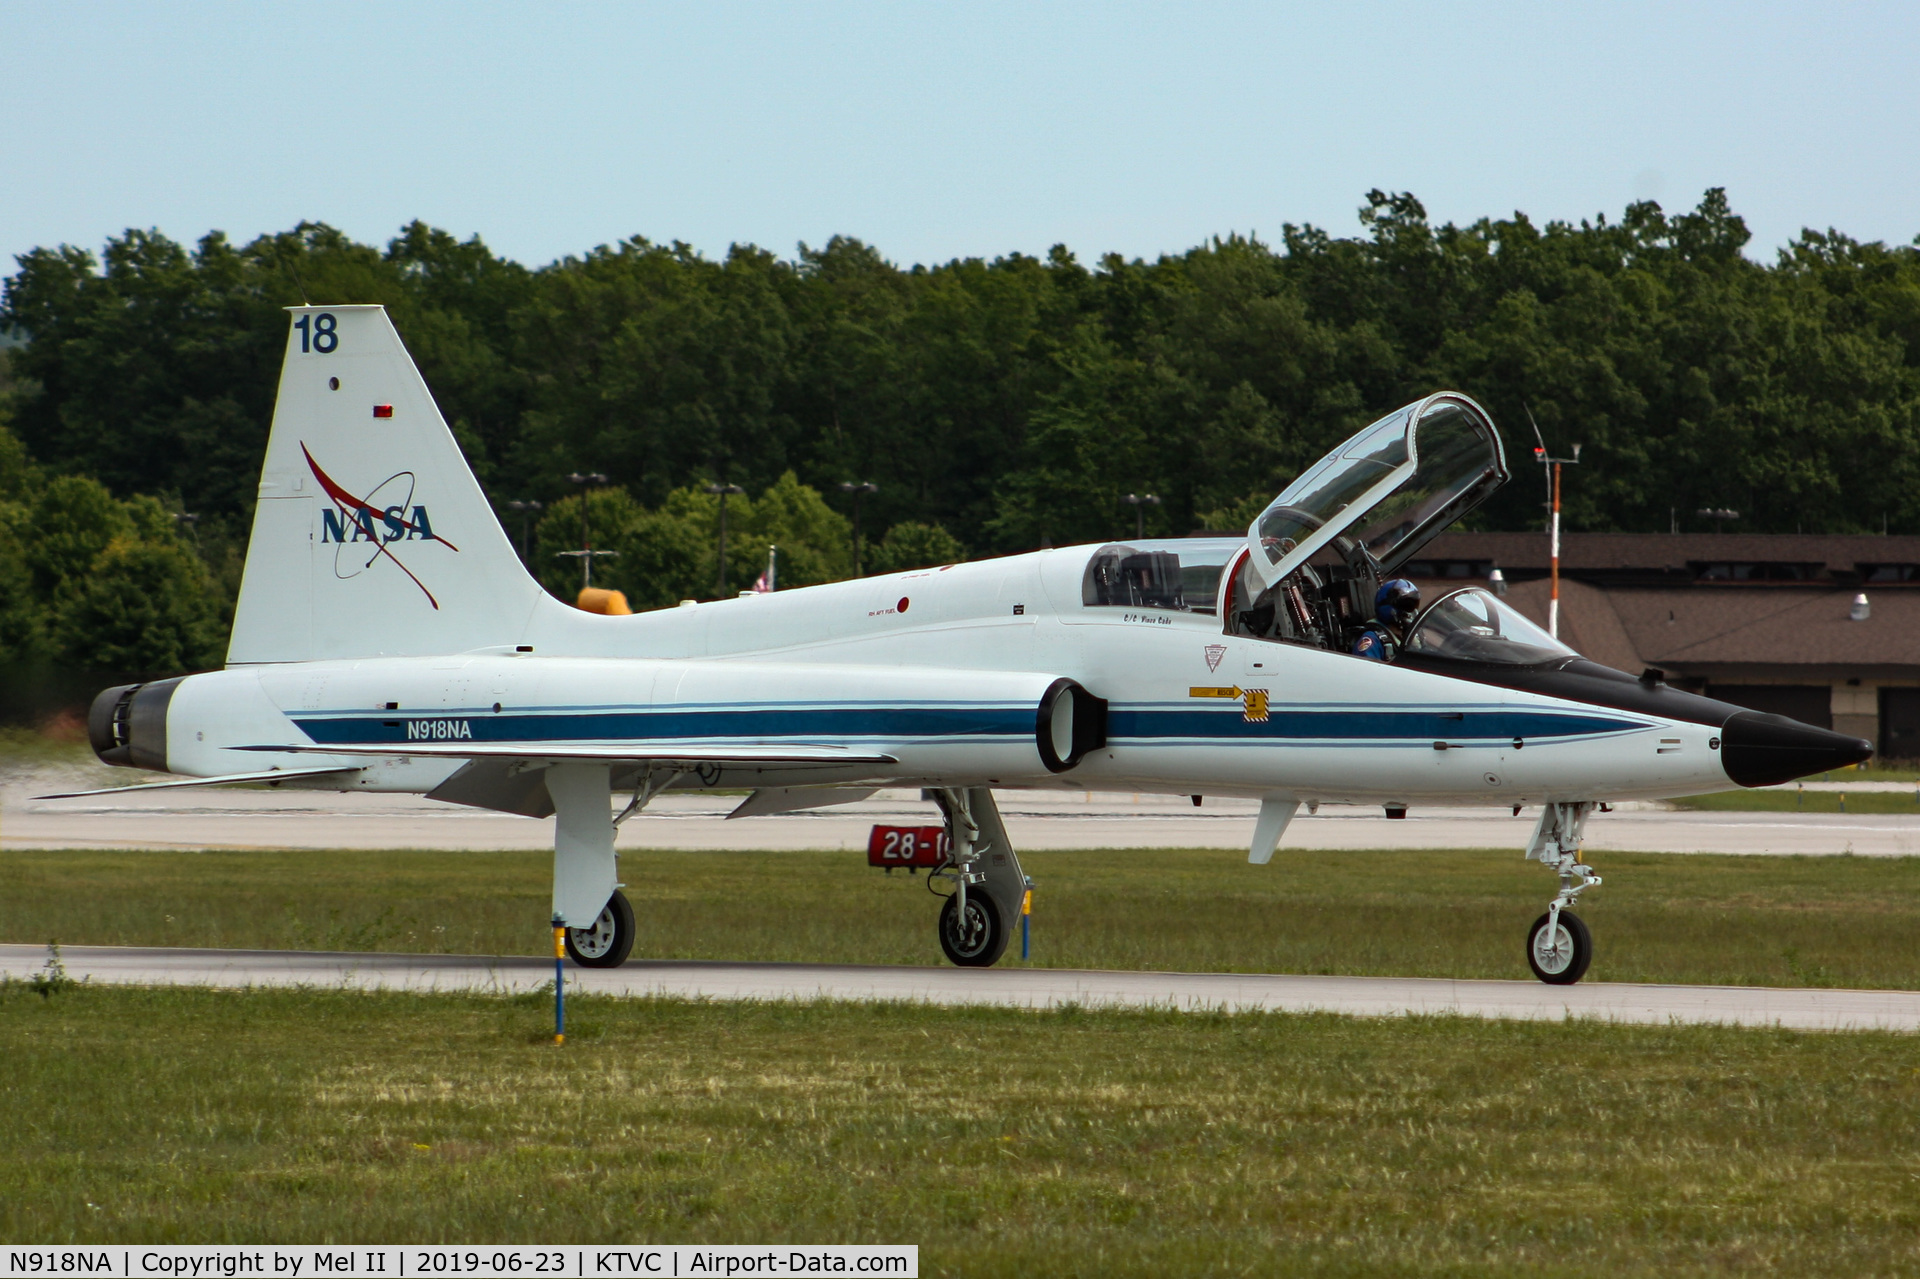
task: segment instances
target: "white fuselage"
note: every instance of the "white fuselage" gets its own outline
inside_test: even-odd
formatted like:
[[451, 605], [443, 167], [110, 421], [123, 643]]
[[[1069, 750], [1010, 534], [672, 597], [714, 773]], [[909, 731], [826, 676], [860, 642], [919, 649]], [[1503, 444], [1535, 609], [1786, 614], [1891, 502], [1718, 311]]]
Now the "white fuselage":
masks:
[[[715, 764], [688, 772], [681, 787], [883, 784], [1140, 791], [1408, 804], [1511, 804], [1676, 796], [1733, 787], [1721, 765], [1716, 728], [1453, 679], [1323, 650], [1224, 634], [1217, 614], [1082, 605], [1080, 579], [1091, 549], [1083, 546], [625, 616], [593, 617], [548, 600], [497, 646], [455, 655], [248, 664], [185, 680], [167, 710], [168, 768], [199, 777], [333, 762], [361, 773], [304, 785], [427, 793], [462, 766], [459, 760], [416, 752], [477, 741], [512, 748], [530, 759], [563, 747], [634, 745], [636, 756], [669, 757], [680, 746], [840, 747], [895, 763]], [[1106, 744], [1064, 771], [1049, 771], [1035, 745], [1035, 703], [1061, 677], [1107, 701]], [[353, 755], [314, 753], [314, 745], [353, 745]], [[304, 747], [304, 753], [275, 755], [261, 746]]]

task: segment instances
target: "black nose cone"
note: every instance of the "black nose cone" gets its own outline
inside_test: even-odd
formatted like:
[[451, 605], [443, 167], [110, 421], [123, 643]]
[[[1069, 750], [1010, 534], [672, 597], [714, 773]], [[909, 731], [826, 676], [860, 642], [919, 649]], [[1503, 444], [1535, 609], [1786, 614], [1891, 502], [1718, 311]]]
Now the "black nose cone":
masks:
[[1814, 727], [1782, 716], [1746, 711], [1730, 716], [1722, 730], [1722, 764], [1730, 779], [1742, 786], [1753, 787], [1773, 785], [1863, 761], [1874, 753], [1870, 741]]

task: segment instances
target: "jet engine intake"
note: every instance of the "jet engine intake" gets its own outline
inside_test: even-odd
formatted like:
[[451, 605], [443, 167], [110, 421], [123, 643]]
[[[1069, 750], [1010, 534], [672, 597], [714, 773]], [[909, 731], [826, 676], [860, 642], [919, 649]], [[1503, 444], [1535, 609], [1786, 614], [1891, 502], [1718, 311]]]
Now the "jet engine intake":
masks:
[[1106, 745], [1108, 702], [1093, 695], [1075, 681], [1062, 678], [1054, 681], [1040, 699], [1036, 728], [1036, 745], [1043, 763], [1050, 772], [1061, 773], [1074, 768], [1085, 755]]
[[172, 695], [185, 676], [165, 680], [107, 688], [94, 699], [88, 717], [89, 740], [98, 757], [107, 764], [167, 772], [167, 714]]

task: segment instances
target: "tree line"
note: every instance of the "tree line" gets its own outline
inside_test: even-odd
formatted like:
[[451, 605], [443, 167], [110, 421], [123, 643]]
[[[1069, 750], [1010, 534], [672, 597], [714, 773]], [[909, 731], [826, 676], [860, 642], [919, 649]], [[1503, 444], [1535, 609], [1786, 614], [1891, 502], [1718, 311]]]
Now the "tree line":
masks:
[[[905, 267], [844, 236], [785, 258], [749, 245], [712, 259], [683, 244], [632, 239], [532, 269], [417, 221], [378, 247], [314, 222], [236, 246], [216, 231], [189, 248], [151, 231], [128, 231], [97, 254], [67, 245], [29, 251], [6, 280], [0, 331], [12, 336], [0, 377], [5, 486], [0, 486], [0, 588], [22, 622], [0, 622], [5, 651], [168, 668], [217, 661], [264, 447], [290, 302], [380, 302], [387, 306], [505, 523], [543, 581], [563, 596], [579, 586], [580, 521], [603, 550], [594, 578], [648, 607], [745, 588], [780, 544], [784, 586], [851, 574], [853, 483], [877, 486], [861, 499], [864, 571], [1131, 535], [1141, 493], [1148, 535], [1238, 527], [1318, 453], [1384, 411], [1443, 386], [1476, 396], [1502, 426], [1517, 479], [1475, 519], [1480, 528], [1536, 528], [1542, 488], [1530, 470], [1533, 426], [1555, 452], [1585, 445], [1565, 502], [1569, 528], [1630, 531], [1699, 527], [1698, 508], [1735, 508], [1750, 531], [1920, 531], [1920, 251], [1808, 230], [1766, 264], [1746, 257], [1747, 227], [1716, 189], [1675, 216], [1648, 201], [1578, 224], [1514, 217], [1435, 226], [1413, 195], [1369, 192], [1355, 236], [1287, 224], [1275, 244], [1235, 235], [1150, 261], [1110, 255], [1089, 266], [1067, 250]], [[91, 590], [118, 593], [131, 620], [136, 559], [150, 582], [198, 583], [189, 616], [141, 619], [149, 646], [101, 652], [77, 601]], [[96, 512], [89, 559], [52, 556], [38, 522]], [[717, 485], [731, 486], [729, 574], [716, 561]], [[582, 493], [568, 474], [604, 473], [609, 485]]]

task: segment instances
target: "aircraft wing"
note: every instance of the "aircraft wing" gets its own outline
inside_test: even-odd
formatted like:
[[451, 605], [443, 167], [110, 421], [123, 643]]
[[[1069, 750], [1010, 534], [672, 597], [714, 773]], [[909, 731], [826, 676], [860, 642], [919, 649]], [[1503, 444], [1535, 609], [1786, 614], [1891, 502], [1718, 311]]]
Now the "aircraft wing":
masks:
[[49, 800], [183, 788], [279, 781], [359, 772], [355, 766], [278, 769], [201, 778], [192, 778], [122, 787], [114, 787], [36, 796], [35, 800]]

